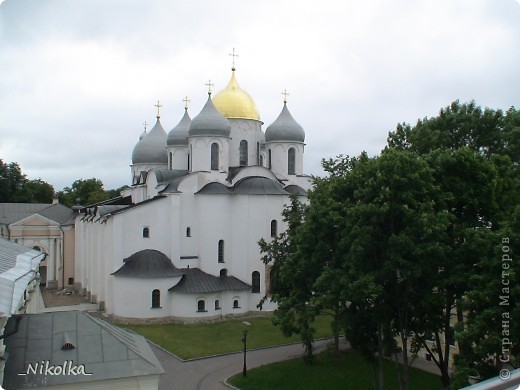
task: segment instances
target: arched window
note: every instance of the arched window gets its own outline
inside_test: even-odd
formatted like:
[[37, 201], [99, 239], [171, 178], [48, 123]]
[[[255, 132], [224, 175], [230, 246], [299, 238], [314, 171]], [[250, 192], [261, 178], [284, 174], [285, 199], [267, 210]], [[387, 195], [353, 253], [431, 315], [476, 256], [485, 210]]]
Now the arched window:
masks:
[[173, 163], [173, 161], [172, 163], [173, 157], [173, 153], [170, 152], [169, 155], [169, 168], [171, 171]]
[[260, 144], [258, 141], [256, 144], [256, 152], [257, 160], [256, 164], [261, 166], [261, 161], [260, 148]]
[[252, 293], [259, 293], [260, 291], [260, 274], [258, 271], [254, 271], [252, 274]]
[[294, 148], [290, 148], [288, 152], [288, 174], [290, 175], [294, 175], [295, 173], [295, 150]]
[[270, 228], [271, 232], [271, 237], [276, 237], [277, 235], [277, 221], [272, 219]]
[[192, 228], [188, 227], [186, 229], [186, 237], [191, 237], [191, 229]]
[[246, 140], [241, 140], [240, 142], [239, 151], [239, 155], [240, 159], [239, 164], [241, 166], [247, 166], [248, 164], [248, 144]]
[[219, 310], [221, 309], [219, 300], [215, 300], [214, 304], [215, 308], [215, 310]]
[[260, 161], [259, 165], [263, 167], [264, 165], [264, 159], [263, 155], [260, 155]]
[[228, 269], [224, 268], [220, 270], [220, 277], [224, 277], [227, 276], [227, 270]]
[[198, 312], [202, 312], [206, 311], [205, 308], [205, 301], [201, 299], [202, 300], [198, 300], [197, 305], [197, 310]]
[[224, 240], [219, 240], [218, 245], [218, 262], [220, 263], [224, 263]]
[[239, 308], [239, 301], [238, 299], [234, 299], [233, 302], [233, 308]]
[[156, 289], [155, 288], [152, 292], [152, 308], [160, 308], [160, 290]]
[[150, 231], [149, 227], [144, 227], [142, 231], [142, 237], [145, 238], [149, 238], [150, 236]]
[[213, 143], [211, 146], [211, 170], [218, 170], [219, 168], [219, 146], [217, 143]]
[[268, 168], [271, 169], [272, 167], [272, 152], [270, 148], [268, 151]]

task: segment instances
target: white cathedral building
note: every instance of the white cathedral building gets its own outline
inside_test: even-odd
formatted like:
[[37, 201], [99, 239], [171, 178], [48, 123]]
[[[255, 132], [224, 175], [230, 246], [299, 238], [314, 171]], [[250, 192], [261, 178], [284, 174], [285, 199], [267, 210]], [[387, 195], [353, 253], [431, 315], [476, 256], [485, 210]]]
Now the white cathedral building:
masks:
[[[280, 115], [265, 130], [253, 99], [237, 84], [234, 66], [228, 86], [213, 97], [210, 92], [206, 103], [198, 115], [191, 119], [186, 109], [181, 121], [168, 133], [163, 128], [158, 110], [156, 123], [149, 132], [145, 130], [132, 152], [131, 187], [123, 192], [119, 198], [85, 208], [76, 221], [75, 285], [109, 314], [127, 318], [167, 318], [191, 321], [218, 318], [258, 311], [257, 305], [269, 288], [270, 268], [262, 262], [258, 241], [262, 238], [268, 240], [286, 229], [280, 214], [294, 192], [304, 197], [310, 186], [310, 178], [303, 174], [304, 130], [291, 116], [285, 100]], [[274, 304], [268, 303], [263, 310], [274, 310]]]

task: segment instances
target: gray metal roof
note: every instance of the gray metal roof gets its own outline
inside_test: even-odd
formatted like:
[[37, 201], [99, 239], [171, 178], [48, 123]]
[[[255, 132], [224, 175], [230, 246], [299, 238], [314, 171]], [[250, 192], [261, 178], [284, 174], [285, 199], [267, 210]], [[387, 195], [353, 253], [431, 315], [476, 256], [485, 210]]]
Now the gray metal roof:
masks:
[[24, 246], [15, 243], [0, 237], [0, 274], [12, 268], [16, 265], [17, 256], [22, 255], [20, 254], [28, 253], [33, 256], [36, 256], [40, 254], [40, 252]]
[[181, 177], [186, 175], [190, 172], [187, 170], [180, 170], [160, 169], [156, 169], [152, 171], [156, 176], [157, 182], [161, 184], [169, 182], [179, 177]]
[[167, 142], [167, 146], [183, 146], [188, 145], [188, 133], [191, 120], [186, 108], [183, 116], [180, 122], [168, 133]]
[[228, 187], [221, 183], [215, 182], [209, 183], [196, 193], [198, 194], [228, 194], [251, 195], [289, 195], [289, 192], [286, 191], [280, 183], [269, 178], [258, 176], [253, 176], [240, 179], [233, 187]]
[[208, 100], [201, 111], [191, 122], [189, 128], [189, 136], [222, 136], [229, 137], [231, 129], [230, 123], [215, 107], [211, 99], [211, 96], [208, 96]]
[[142, 164], [152, 163], [150, 164], [162, 163], [167, 164], [168, 160], [166, 146], [167, 135], [160, 122], [159, 116], [157, 118], [157, 122], [148, 134], [143, 137], [135, 146], [132, 153], [132, 163], [137, 164], [144, 163]]
[[301, 187], [297, 185], [289, 185], [284, 188], [288, 193], [295, 194], [305, 196], [307, 195], [307, 191]]
[[174, 266], [171, 261], [166, 255], [159, 251], [150, 249], [146, 249], [135, 253], [124, 260], [124, 265], [111, 275], [122, 277], [147, 278], [164, 278], [168, 277], [181, 276], [183, 273]]
[[285, 102], [284, 106], [279, 116], [271, 125], [266, 128], [265, 137], [266, 142], [279, 141], [304, 142], [305, 138], [305, 133], [301, 125], [296, 122], [289, 111]]
[[[5, 369], [4, 386], [8, 389], [20, 389], [70, 384], [131, 377], [163, 374], [164, 370], [143, 337], [120, 328], [80, 311], [62, 311], [22, 316], [17, 333], [5, 339], [8, 355]], [[30, 373], [24, 376], [17, 374], [26, 373], [30, 364], [34, 365], [49, 360], [49, 364], [57, 366], [71, 360], [73, 365], [84, 365], [84, 371], [93, 375], [43, 375]], [[65, 340], [69, 341], [75, 348], [65, 350], [61, 349]], [[11, 318], [7, 326], [11, 328], [15, 319]]]
[[179, 283], [168, 290], [178, 293], [208, 293], [235, 290], [247, 290], [251, 289], [251, 286], [232, 276], [216, 276], [208, 274], [197, 268], [189, 268], [185, 269], [181, 269], [184, 275]]
[[73, 224], [76, 214], [72, 209], [60, 204], [42, 204], [20, 203], [0, 203], [0, 224], [11, 224], [34, 214], [39, 214], [60, 224], [64, 225], [69, 224]]

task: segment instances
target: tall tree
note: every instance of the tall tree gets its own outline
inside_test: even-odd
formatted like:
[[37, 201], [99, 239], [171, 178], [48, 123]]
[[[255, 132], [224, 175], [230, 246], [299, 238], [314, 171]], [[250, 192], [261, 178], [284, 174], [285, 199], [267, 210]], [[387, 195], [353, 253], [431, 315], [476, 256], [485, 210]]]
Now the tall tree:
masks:
[[103, 184], [101, 180], [94, 178], [89, 179], [81, 179], [74, 181], [71, 187], [65, 187], [62, 191], [58, 193], [60, 203], [70, 207], [74, 206], [78, 201], [83, 205], [88, 205], [97, 203], [109, 199], [109, 196], [103, 188]]

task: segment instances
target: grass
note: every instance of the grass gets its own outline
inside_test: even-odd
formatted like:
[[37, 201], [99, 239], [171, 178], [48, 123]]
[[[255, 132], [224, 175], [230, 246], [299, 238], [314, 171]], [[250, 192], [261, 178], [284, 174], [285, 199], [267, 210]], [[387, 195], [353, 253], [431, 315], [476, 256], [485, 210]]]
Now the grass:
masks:
[[[238, 388], [244, 390], [279, 389], [287, 390], [316, 389], [331, 389], [362, 390], [373, 389], [373, 370], [362, 357], [351, 349], [335, 357], [327, 351], [317, 355], [317, 361], [312, 365], [306, 365], [301, 358], [270, 364], [249, 370], [245, 379], [240, 373], [232, 377], [229, 382]], [[411, 368], [409, 389], [414, 390], [439, 390], [443, 388], [438, 376]], [[385, 365], [385, 390], [398, 390], [399, 386], [395, 363], [386, 360]]]
[[[290, 343], [300, 341], [299, 335], [295, 335], [289, 338], [284, 337], [280, 329], [273, 325], [271, 318], [258, 317], [209, 323], [183, 324], [153, 324], [149, 325], [117, 324], [119, 326], [130, 329], [150, 340], [183, 359], [189, 359], [217, 354], [241, 351], [243, 347], [242, 338], [243, 330], [247, 328], [248, 332], [247, 339], [247, 348], [250, 349]], [[316, 329], [315, 338], [331, 336], [330, 317], [324, 316], [316, 318], [314, 325]], [[246, 325], [242, 322], [246, 321], [252, 325]]]

